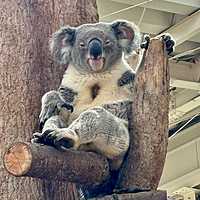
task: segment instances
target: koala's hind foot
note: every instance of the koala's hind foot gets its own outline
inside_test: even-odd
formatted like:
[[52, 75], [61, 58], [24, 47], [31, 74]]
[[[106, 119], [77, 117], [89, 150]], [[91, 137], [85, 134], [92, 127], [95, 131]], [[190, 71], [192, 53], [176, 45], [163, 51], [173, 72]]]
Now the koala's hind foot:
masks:
[[48, 119], [45, 124], [43, 128], [42, 133], [39, 133], [37, 132], [33, 134], [34, 138], [30, 141], [33, 143], [42, 143], [46, 145], [55, 146], [54, 143], [54, 139], [55, 139], [57, 134], [58, 134], [60, 128], [66, 128], [68, 126], [67, 123], [61, 116], [57, 115], [58, 116], [53, 116]]
[[56, 128], [58, 129], [50, 130], [46, 130], [43, 134], [45, 137], [45, 141], [49, 141], [48, 143], [50, 144], [51, 142], [51, 146], [55, 146], [56, 148], [65, 149], [74, 148], [72, 149], [77, 149], [79, 145], [78, 140], [78, 138], [75, 132], [74, 131], [67, 128]]

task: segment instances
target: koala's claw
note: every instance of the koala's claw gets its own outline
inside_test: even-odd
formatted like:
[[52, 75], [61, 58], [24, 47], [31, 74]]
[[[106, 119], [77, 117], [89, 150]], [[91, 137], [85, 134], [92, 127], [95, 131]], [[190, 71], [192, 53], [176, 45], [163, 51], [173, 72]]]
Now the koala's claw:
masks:
[[[175, 43], [170, 34], [164, 34], [160, 36], [163, 38], [163, 39], [166, 45], [167, 50], [168, 54], [171, 54], [173, 52]], [[141, 47], [142, 48], [146, 50], [147, 50], [150, 42], [151, 37], [148, 35], [146, 35], [144, 36], [145, 42], [140, 45]]]
[[43, 140], [44, 144], [45, 144], [59, 148], [58, 147], [56, 144], [55, 146], [55, 140], [57, 136], [59, 133], [58, 131], [54, 130], [47, 130], [43, 133], [44, 141]]
[[166, 46], [168, 54], [172, 53], [174, 49], [175, 42], [174, 41], [171, 37], [171, 35], [167, 34], [162, 35], [163, 38], [165, 43], [166, 43]]
[[144, 38], [145, 42], [140, 45], [141, 48], [147, 50], [148, 48], [151, 37], [149, 35], [145, 35]]
[[59, 112], [61, 108], [64, 107], [68, 110], [71, 110], [71, 114], [72, 113], [74, 109], [73, 106], [72, 106], [69, 104], [63, 103], [60, 108], [59, 110]]
[[31, 143], [41, 143], [40, 136], [41, 138], [41, 133], [39, 133], [37, 132], [33, 134], [33, 137], [35, 138], [31, 139]]
[[34, 137], [31, 141], [33, 143], [42, 143], [42, 133], [39, 133], [37, 132], [33, 134], [33, 138]]
[[64, 102], [59, 102], [55, 105], [48, 105], [44, 107], [41, 113], [39, 118], [40, 118], [39, 126], [39, 130], [42, 130], [43, 126], [47, 120], [51, 117], [54, 112], [56, 111], [57, 114], [59, 114], [62, 107], [63, 109], [63, 107], [67, 109], [67, 110], [71, 110], [69, 111], [73, 112], [73, 106], [71, 106], [71, 105]]
[[61, 149], [64, 147], [66, 149], [74, 147], [74, 140], [72, 139], [74, 136], [73, 132], [69, 131], [69, 133], [61, 129], [57, 129], [59, 130], [46, 130], [45, 132], [41, 133], [36, 132], [36, 133], [33, 134], [34, 138], [30, 141], [33, 143], [41, 143], [45, 145], [48, 145]]
[[56, 137], [56, 135], [54, 135], [50, 134], [54, 131], [52, 130], [46, 130], [46, 131], [42, 133], [37, 133], [39, 132], [34, 133], [33, 136], [34, 138], [30, 141], [33, 143], [41, 143], [47, 145], [54, 146], [54, 140]]

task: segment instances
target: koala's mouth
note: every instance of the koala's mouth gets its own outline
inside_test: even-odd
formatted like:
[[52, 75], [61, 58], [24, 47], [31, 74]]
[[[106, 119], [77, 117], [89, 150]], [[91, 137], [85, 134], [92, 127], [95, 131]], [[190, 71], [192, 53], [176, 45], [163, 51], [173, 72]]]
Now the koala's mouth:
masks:
[[91, 67], [92, 71], [97, 72], [102, 71], [103, 67], [104, 67], [105, 59], [106, 58], [102, 57], [102, 54], [98, 55], [96, 58], [92, 55], [90, 55], [90, 58], [88, 60], [89, 66]]

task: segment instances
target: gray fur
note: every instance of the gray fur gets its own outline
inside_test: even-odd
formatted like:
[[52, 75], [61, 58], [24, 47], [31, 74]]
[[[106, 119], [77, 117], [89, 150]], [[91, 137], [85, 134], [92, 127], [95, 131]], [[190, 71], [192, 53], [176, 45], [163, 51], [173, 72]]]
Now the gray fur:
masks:
[[[42, 99], [42, 110], [40, 116], [40, 128], [43, 132], [34, 134], [33, 142], [38, 142], [62, 148], [72, 148], [78, 150], [99, 152], [107, 157], [110, 165], [110, 170], [119, 170], [125, 154], [129, 147], [129, 140], [128, 123], [131, 110], [134, 88], [134, 82], [137, 81], [137, 76], [143, 70], [145, 52], [141, 62], [136, 69], [136, 73], [130, 68], [124, 59], [122, 55], [128, 55], [138, 50], [140, 42], [140, 35], [139, 30], [133, 23], [126, 21], [119, 20], [112, 23], [85, 24], [76, 28], [67, 26], [54, 33], [50, 41], [50, 48], [55, 60], [65, 64], [69, 64], [64, 76], [60, 87], [58, 91], [51, 91], [45, 94]], [[174, 44], [169, 35], [165, 40], [167, 47], [171, 53]], [[150, 40], [147, 36], [144, 48], [147, 49]]]
[[59, 93], [65, 101], [65, 102], [69, 103], [73, 102], [76, 95], [78, 95], [78, 92], [74, 91], [70, 88], [67, 87], [63, 85], [60, 86], [58, 92], [59, 90]]
[[124, 72], [118, 81], [117, 84], [119, 87], [129, 84], [134, 83], [135, 73], [132, 72], [134, 71], [129, 70], [125, 72]]
[[42, 101], [42, 110], [39, 117], [40, 119], [40, 124], [39, 128], [42, 129], [43, 126], [47, 119], [49, 119], [52, 115], [53, 113], [58, 114], [59, 114], [62, 108], [63, 107], [64, 107], [72, 111], [73, 111], [73, 107], [64, 100], [66, 99], [63, 99], [61, 94], [59, 92], [55, 91], [50, 91], [43, 96]]
[[[91, 69], [87, 61], [87, 47], [89, 42], [94, 36], [100, 40], [104, 45], [107, 40], [111, 41], [111, 44], [107, 46], [104, 46], [105, 60], [103, 71], [107, 70], [117, 63], [122, 57], [122, 51], [125, 55], [129, 55], [133, 52], [138, 50], [140, 43], [141, 36], [139, 30], [133, 23], [126, 21], [116, 21], [112, 23], [109, 23], [85, 24], [76, 28], [67, 26], [55, 33], [50, 41], [50, 45], [51, 51], [55, 59], [62, 63], [66, 63], [70, 61], [78, 70], [91, 72]], [[85, 48], [81, 48], [81, 44], [85, 44]], [[66, 51], [62, 52], [63, 48]]]
[[[128, 100], [123, 100], [104, 105], [103, 107], [96, 107], [90, 108], [80, 114], [78, 118], [68, 125], [63, 123], [64, 118], [60, 116], [52, 116], [53, 113], [59, 114], [62, 107], [71, 104], [77, 113], [76, 108], [77, 101], [81, 101], [86, 97], [81, 97], [78, 91], [67, 86], [69, 74], [69, 69], [67, 69], [60, 87], [58, 91], [51, 91], [44, 95], [42, 102], [42, 110], [40, 116], [40, 128], [43, 127], [42, 134], [36, 134], [34, 135], [37, 140], [46, 144], [53, 145], [58, 147], [69, 148], [69, 147], [80, 150], [90, 150], [99, 152], [106, 156], [109, 160], [111, 169], [115, 170], [119, 168], [122, 162], [129, 145], [128, 121], [129, 117], [128, 115], [132, 102]], [[55, 60], [65, 64], [68, 63], [74, 67], [80, 74], [75, 73], [72, 77], [76, 76], [81, 79], [73, 80], [79, 82], [86, 74], [90, 80], [92, 76], [96, 77], [95, 73], [104, 73], [105, 71], [112, 70], [112, 68], [122, 62], [123, 55], [129, 55], [135, 51], [137, 53], [140, 42], [140, 34], [139, 30], [133, 23], [126, 21], [116, 21], [112, 23], [85, 24], [76, 28], [67, 26], [54, 33], [50, 41], [50, 48]], [[93, 39], [97, 39], [99, 47], [98, 52], [102, 52], [102, 68], [96, 72], [88, 61], [88, 57], [90, 57], [89, 44]], [[116, 75], [120, 78], [113, 77], [117, 80], [115, 88], [133, 84], [134, 74], [134, 70], [128, 70], [122, 74]], [[90, 87], [86, 90], [90, 90], [90, 101], [96, 101], [96, 98], [101, 94], [104, 87], [98, 77]], [[105, 76], [99, 76], [103, 78]], [[129, 90], [130, 85], [127, 89]]]
[[123, 119], [127, 121], [128, 122], [130, 118], [130, 113], [132, 105], [133, 102], [131, 101], [120, 101], [122, 102], [117, 102], [112, 104], [108, 104], [104, 105], [104, 108], [115, 116], [121, 119]]
[[68, 26], [68, 27], [61, 28], [60, 30], [53, 34], [52, 38], [50, 40], [50, 46], [51, 52], [53, 55], [55, 60], [56, 60], [64, 64], [65, 64], [69, 61], [71, 57], [71, 53], [70, 49], [68, 51], [62, 52], [62, 48], [68, 47], [71, 48], [71, 45], [73, 45], [73, 40], [75, 33], [75, 29]]

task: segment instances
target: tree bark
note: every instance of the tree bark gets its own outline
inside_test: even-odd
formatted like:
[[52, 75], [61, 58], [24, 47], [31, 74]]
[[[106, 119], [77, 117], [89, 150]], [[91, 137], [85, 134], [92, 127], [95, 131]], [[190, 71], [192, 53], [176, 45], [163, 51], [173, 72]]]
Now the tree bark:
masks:
[[147, 51], [143, 70], [139, 75], [135, 87], [135, 93], [133, 101], [132, 112], [130, 123], [130, 148], [128, 156], [121, 169], [119, 175], [116, 186], [119, 189], [123, 188], [133, 190], [133, 189], [152, 190], [156, 190], [163, 170], [167, 150], [168, 138], [168, 119], [169, 97], [169, 75], [168, 56], [166, 50], [166, 46], [161, 38], [151, 40]]
[[77, 151], [69, 150], [65, 151], [63, 150], [59, 150], [53, 147], [40, 144], [35, 144], [20, 142], [14, 144], [6, 151], [4, 158], [4, 165], [8, 172], [15, 176], [26, 176], [42, 178], [53, 180], [66, 181], [76, 183], [82, 185], [86, 188], [94, 188], [98, 186], [107, 182], [109, 178], [109, 166], [108, 162], [106, 158], [100, 154], [89, 152]]
[[[65, 70], [67, 66], [61, 66], [54, 63], [52, 58], [49, 53], [49, 47], [48, 42], [51, 34], [63, 26], [68, 25], [78, 26], [84, 23], [92, 23], [98, 21], [98, 17], [97, 8], [95, 0], [75, 0], [73, 1], [65, 0], [0, 0], [0, 11], [1, 15], [0, 20], [0, 147], [0, 158], [3, 159], [3, 154], [14, 141], [25, 141], [29, 142], [32, 137], [32, 133], [37, 131], [39, 114], [41, 105], [41, 98], [44, 93], [50, 90], [58, 88]], [[79, 198], [75, 184], [58, 181], [52, 181], [44, 179], [17, 177], [9, 175], [5, 170], [1, 161], [0, 166], [0, 199], [5, 200], [61, 200], [74, 200]]]

